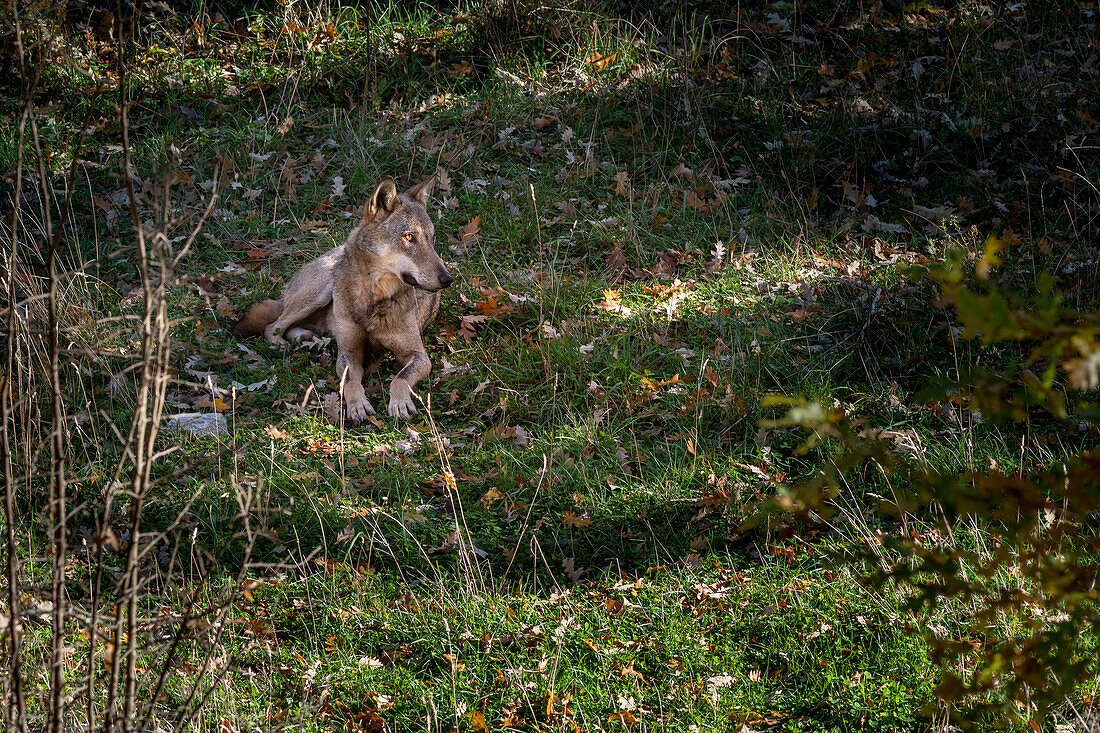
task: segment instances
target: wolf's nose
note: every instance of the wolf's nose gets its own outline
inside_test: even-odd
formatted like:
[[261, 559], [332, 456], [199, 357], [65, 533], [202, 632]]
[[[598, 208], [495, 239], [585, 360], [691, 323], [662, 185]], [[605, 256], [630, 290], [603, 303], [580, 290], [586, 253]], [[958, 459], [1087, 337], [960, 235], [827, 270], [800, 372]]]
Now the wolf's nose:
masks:
[[445, 288], [449, 286], [453, 283], [454, 279], [448, 272], [444, 272], [439, 275], [439, 282], [441, 287]]

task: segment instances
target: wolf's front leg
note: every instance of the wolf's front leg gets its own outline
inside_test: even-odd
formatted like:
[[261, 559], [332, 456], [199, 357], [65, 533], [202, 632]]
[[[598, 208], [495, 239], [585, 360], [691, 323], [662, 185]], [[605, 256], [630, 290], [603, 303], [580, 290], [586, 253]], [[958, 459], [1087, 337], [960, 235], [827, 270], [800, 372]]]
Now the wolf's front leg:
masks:
[[364, 374], [363, 363], [363, 354], [360, 349], [357, 354], [354, 350], [345, 351], [341, 347], [337, 359], [337, 378], [341, 380], [343, 397], [346, 404], [346, 412], [348, 421], [363, 422], [369, 417], [375, 415], [375, 410], [367, 398], [363, 387], [362, 380]]
[[401, 359], [404, 366], [393, 379], [390, 386], [390, 397], [388, 405], [388, 412], [390, 416], [408, 418], [418, 413], [413, 398], [413, 385], [431, 372], [431, 362], [422, 346], [419, 351], [415, 351]]

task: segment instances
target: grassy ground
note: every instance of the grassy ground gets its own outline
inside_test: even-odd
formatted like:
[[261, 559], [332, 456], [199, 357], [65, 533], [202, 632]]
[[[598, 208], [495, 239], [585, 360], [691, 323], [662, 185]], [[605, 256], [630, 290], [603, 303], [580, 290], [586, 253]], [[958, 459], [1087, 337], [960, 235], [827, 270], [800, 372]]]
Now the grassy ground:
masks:
[[[1038, 269], [1051, 269], [1073, 306], [1096, 305], [1097, 132], [1091, 6], [914, 5], [898, 10], [770, 4], [759, 9], [659, 14], [645, 20], [585, 8], [498, 17], [409, 6], [143, 18], [124, 75], [141, 218], [165, 222], [169, 240], [185, 236], [215, 189], [215, 208], [169, 287], [174, 374], [167, 412], [220, 410], [230, 419], [227, 439], [159, 438], [180, 448], [154, 469], [164, 479], [145, 506], [146, 525], [167, 529], [149, 569], [148, 616], [177, 620], [187, 596], [205, 603], [241, 590], [209, 639], [183, 650], [153, 718], [171, 720], [204, 658], [223, 670], [195, 727], [381, 730], [945, 730], [949, 719], [931, 703], [938, 674], [919, 631], [961, 623], [966, 608], [903, 613], [896, 596], [865, 590], [830, 554], [891, 527], [873, 515], [874, 500], [893, 489], [882, 473], [853, 476], [831, 527], [746, 525], [777, 484], [812, 475], [826, 450], [797, 455], [798, 431], [760, 428], [765, 394], [805, 395], [842, 408], [946, 472], [993, 465], [1009, 473], [1054, 462], [1091, 436], [1037, 416], [1025, 425], [993, 425], [924, 391], [968, 366], [1007, 363], [1018, 356], [959, 339], [929, 284], [904, 278], [903, 265], [930, 262], [954, 244], [978, 254], [985, 234], [1011, 229], [1019, 239], [999, 273], [1005, 286], [1028, 289]], [[388, 174], [407, 186], [436, 171], [437, 248], [457, 278], [426, 338], [435, 369], [419, 389], [428, 409], [407, 425], [385, 417], [359, 428], [332, 420], [335, 344], [293, 351], [232, 339], [227, 330], [253, 301], [274, 295], [299, 265], [344, 238], [377, 180]], [[71, 487], [74, 531], [88, 537], [119, 456], [108, 438], [132, 413], [134, 331], [97, 317], [137, 315], [142, 310], [121, 170], [117, 59], [107, 14], [52, 40], [58, 55], [43, 67], [35, 113], [57, 182], [82, 140], [67, 253], [84, 266], [65, 291], [75, 340], [97, 346], [96, 360], [72, 365]], [[0, 168], [15, 166], [16, 99], [7, 91]], [[49, 520], [32, 498], [23, 532], [32, 548]], [[374, 405], [384, 404], [392, 360], [367, 375]], [[73, 559], [73, 596], [90, 583], [91, 563]], [[45, 671], [27, 681], [41, 692]]]

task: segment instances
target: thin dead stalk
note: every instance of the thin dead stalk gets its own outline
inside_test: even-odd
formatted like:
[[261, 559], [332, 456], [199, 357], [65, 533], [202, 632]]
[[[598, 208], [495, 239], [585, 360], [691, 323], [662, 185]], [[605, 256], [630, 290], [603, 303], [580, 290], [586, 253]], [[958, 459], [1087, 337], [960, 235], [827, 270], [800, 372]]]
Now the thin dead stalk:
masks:
[[[9, 652], [9, 662], [7, 728], [26, 733], [27, 723], [23, 684], [21, 622], [21, 607], [19, 591], [20, 561], [15, 535], [16, 508], [15, 504], [16, 484], [11, 446], [15, 444], [10, 430], [13, 420], [13, 405], [16, 341], [16, 269], [17, 265], [24, 161], [23, 156], [27, 122], [33, 102], [24, 87], [23, 102], [18, 124], [16, 169], [10, 223], [10, 251], [5, 274], [7, 281], [7, 303], [4, 377], [0, 386], [0, 461], [2, 465], [4, 481], [5, 573], [7, 585]], [[9, 9], [15, 21], [17, 49], [21, 72], [25, 72], [21, 25], [15, 0], [10, 0]]]
[[[141, 347], [138, 384], [134, 417], [127, 443], [132, 446], [133, 467], [129, 485], [130, 513], [130, 540], [120, 595], [126, 601], [126, 613], [117, 615], [112, 641], [115, 652], [111, 660], [110, 685], [103, 727], [105, 733], [120, 724], [126, 728], [135, 719], [138, 678], [136, 672], [139, 638], [137, 626], [139, 617], [142, 517], [145, 499], [153, 485], [152, 470], [156, 457], [154, 448], [164, 406], [170, 371], [170, 320], [167, 310], [166, 286], [171, 280], [173, 267], [186, 253], [213, 208], [217, 193], [215, 187], [205, 212], [180, 251], [173, 254], [166, 232], [157, 231], [148, 237], [138, 211], [132, 163], [128, 111], [125, 87], [125, 69], [120, 51], [119, 78], [119, 102], [123, 155], [123, 172], [137, 248], [137, 264], [143, 295], [143, 313], [140, 328]], [[116, 718], [120, 683], [122, 709], [120, 718]], [[163, 201], [168, 202], [169, 188], [166, 182]], [[156, 686], [159, 693], [162, 677]], [[155, 278], [150, 267], [156, 268]]]
[[47, 321], [50, 421], [50, 454], [49, 515], [51, 520], [52, 570], [52, 629], [50, 664], [50, 703], [48, 727], [51, 733], [60, 733], [64, 730], [66, 649], [65, 636], [67, 603], [65, 582], [68, 552], [66, 530], [66, 520], [68, 512], [65, 437], [65, 415], [59, 349], [58, 288], [57, 237], [54, 230], [49, 179], [37, 126], [32, 118], [30, 125], [38, 169], [40, 209], [47, 246], [46, 253], [48, 280]]
[[[79, 703], [84, 730], [107, 732], [162, 729], [158, 705], [170, 686], [184, 698], [169, 714], [174, 729], [198, 718], [230, 661], [219, 652], [228, 614], [256, 566], [250, 560], [256, 539], [265, 534], [255, 526], [254, 492], [238, 487], [239, 520], [244, 557], [235, 575], [209, 595], [202, 591], [204, 578], [199, 578], [170, 622], [142, 616], [156, 584], [173, 587], [178, 554], [174, 551], [162, 570], [156, 548], [186, 526], [193, 501], [188, 501], [168, 527], [150, 531], [143, 519], [147, 496], [195, 465], [153, 473], [177, 448], [157, 448], [158, 431], [173, 376], [168, 291], [175, 284], [174, 273], [213, 211], [218, 194], [217, 185], [183, 245], [169, 239], [172, 176], [166, 176], [153, 229], [142, 224], [139, 198], [148, 192], [135, 173], [119, 16], [119, 111], [123, 142], [122, 171], [134, 236], [143, 303], [142, 314], [133, 320], [105, 318], [99, 321], [135, 323], [141, 346], [127, 372], [135, 373], [133, 417], [127, 430], [108, 420], [117, 458], [104, 467], [105, 490], [96, 511], [98, 526], [83, 554], [67, 532], [74, 516], [90, 507], [73, 505], [68, 476], [75, 456], [66, 404], [78, 394], [63, 380], [76, 373], [74, 359], [97, 359], [102, 352], [96, 347], [67, 344], [68, 281], [84, 271], [83, 263], [67, 268], [61, 245], [66, 235], [83, 133], [77, 139], [64, 195], [55, 195], [48, 162], [34, 117], [35, 65], [23, 50], [24, 36], [17, 21], [17, 43], [24, 82], [23, 103], [18, 124], [14, 196], [5, 244], [11, 246], [0, 262], [5, 283], [4, 373], [0, 378], [0, 467], [3, 473], [4, 570], [7, 623], [0, 631], [7, 634], [5, 729], [25, 733], [31, 729], [60, 733], [73, 725], [70, 715]], [[25, 558], [18, 527], [26, 522], [21, 504], [44, 492], [48, 514], [50, 633], [41, 657], [48, 661], [48, 690], [30, 689], [22, 633]], [[92, 577], [87, 602], [69, 598], [67, 573], [73, 561], [86, 561]], [[176, 679], [180, 661], [198, 636], [206, 636], [205, 652], [181, 690]], [[71, 635], [75, 624], [88, 632], [84, 669], [73, 673]], [[127, 505], [128, 545], [120, 546], [115, 506]], [[125, 555], [118, 582], [111, 581], [105, 550]], [[26, 277], [28, 256], [40, 251], [46, 277]], [[33, 178], [36, 209], [25, 208], [22, 186]], [[26, 711], [30, 694], [41, 701], [41, 713]], [[23, 244], [40, 239], [40, 250]], [[18, 20], [17, 10], [9, 0], [10, 13]]]

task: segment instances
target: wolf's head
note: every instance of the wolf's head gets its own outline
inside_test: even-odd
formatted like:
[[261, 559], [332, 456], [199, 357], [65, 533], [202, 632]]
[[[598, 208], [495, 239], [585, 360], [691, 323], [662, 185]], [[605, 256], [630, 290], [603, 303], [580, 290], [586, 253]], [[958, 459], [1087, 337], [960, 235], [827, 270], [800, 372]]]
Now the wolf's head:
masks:
[[433, 175], [402, 193], [398, 193], [394, 180], [389, 177], [383, 179], [364, 207], [363, 220], [359, 228], [364, 236], [355, 237], [356, 245], [368, 249], [374, 266], [382, 269], [412, 287], [430, 292], [437, 292], [453, 283], [453, 278], [436, 252], [434, 226], [427, 210], [427, 204], [436, 179]]

